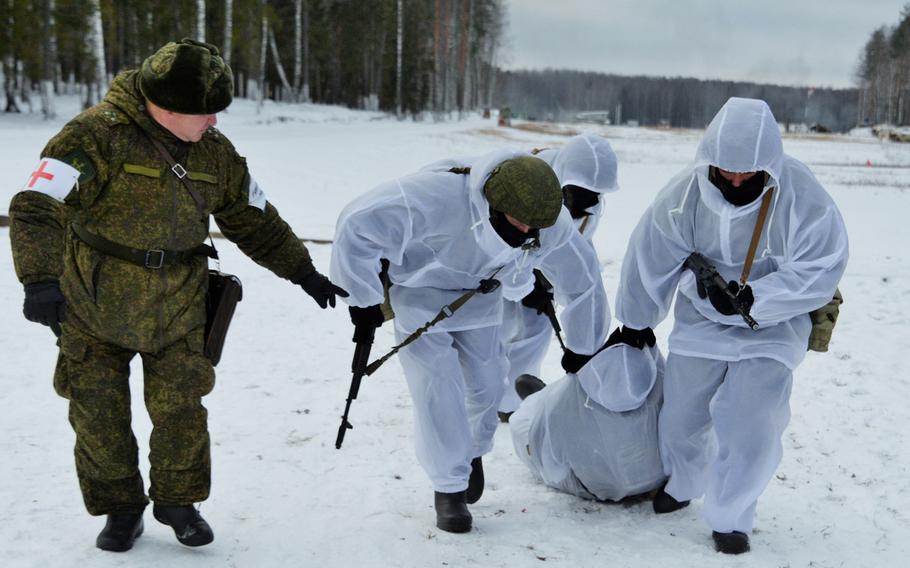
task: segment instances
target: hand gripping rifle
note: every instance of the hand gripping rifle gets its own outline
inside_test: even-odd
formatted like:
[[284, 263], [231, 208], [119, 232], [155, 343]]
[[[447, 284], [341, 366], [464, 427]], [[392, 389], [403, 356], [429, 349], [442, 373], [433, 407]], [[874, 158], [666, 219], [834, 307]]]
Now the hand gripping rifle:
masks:
[[739, 313], [747, 325], [754, 331], [759, 330], [759, 325], [750, 315], [748, 311], [743, 306], [738, 296], [729, 290], [727, 283], [712, 264], [700, 253], [694, 252], [686, 259], [682, 267], [692, 270], [698, 282], [698, 285], [706, 290], [712, 287], [716, 287], [725, 293], [734, 309]]
[[477, 293], [485, 294], [490, 293], [499, 288], [500, 282], [494, 278], [503, 267], [499, 267], [487, 278], [480, 281], [478, 287], [467, 291], [450, 304], [443, 306], [435, 318], [427, 322], [384, 355], [371, 363], [368, 362], [376, 328], [363, 329], [355, 328], [353, 341], [356, 345], [352, 366], [353, 375], [345, 409], [336, 439], [335, 448], [340, 449], [347, 429], [354, 428], [348, 420], [348, 416], [352, 401], [356, 399], [363, 376], [370, 376], [385, 362], [401, 349], [414, 341], [429, 329], [444, 319], [449, 317]]
[[353, 428], [348, 419], [351, 404], [357, 397], [362, 379], [366, 373], [369, 357], [375, 334], [375, 327], [371, 326], [355, 327], [353, 340], [356, 345], [352, 363], [352, 379], [343, 416], [338, 431], [335, 443], [336, 449], [340, 449], [347, 430]]
[[[561, 347], [564, 352], [567, 350], [561, 335], [562, 329], [557, 317], [553, 301], [548, 301], [543, 312], [549, 320]], [[548, 281], [541, 271], [534, 269], [533, 273], [535, 278], [535, 285], [540, 286], [548, 290], [552, 288], [552, 284]]]

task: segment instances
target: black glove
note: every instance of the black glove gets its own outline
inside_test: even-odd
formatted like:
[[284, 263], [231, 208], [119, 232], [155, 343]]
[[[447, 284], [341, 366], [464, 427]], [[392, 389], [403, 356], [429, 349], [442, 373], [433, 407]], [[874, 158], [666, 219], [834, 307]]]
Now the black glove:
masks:
[[[699, 297], [703, 298], [707, 297], [714, 308], [721, 314], [728, 316], [738, 313], [729, 297], [722, 289], [717, 286], [709, 286], [706, 291], [704, 287], [698, 286]], [[733, 295], [738, 297], [739, 301], [747, 314], [754, 303], [754, 297], [751, 287], [748, 285], [741, 289], [738, 282], [732, 280], [728, 283], [727, 288]]]
[[605, 345], [606, 348], [619, 343], [624, 343], [638, 349], [643, 349], [645, 345], [652, 347], [656, 344], [656, 338], [653, 331], [650, 327], [640, 330], [635, 329], [624, 326], [621, 328], [617, 328], [609, 337]]
[[552, 291], [539, 284], [539, 281], [535, 280], [534, 287], [531, 292], [524, 297], [521, 301], [522, 305], [528, 308], [536, 310], [539, 315], [551, 312], [554, 295]]
[[317, 271], [313, 270], [304, 276], [298, 277], [292, 277], [291, 281], [301, 286], [305, 292], [313, 298], [321, 308], [325, 309], [329, 305], [334, 308], [336, 305], [336, 295], [342, 297], [349, 297], [348, 292], [332, 283], [328, 278]]
[[385, 319], [380, 304], [363, 307], [349, 306], [349, 310], [351, 321], [356, 328], [378, 328], [384, 323]]
[[66, 299], [60, 290], [59, 280], [46, 280], [25, 285], [25, 298], [23, 312], [27, 320], [49, 326], [58, 338], [61, 333], [59, 324], [66, 320]]
[[584, 355], [576, 353], [566, 348], [561, 360], [561, 365], [567, 373], [576, 373], [595, 355]]
[[479, 285], [477, 289], [479, 293], [483, 294], [487, 294], [493, 292], [499, 288], [501, 284], [500, 281], [494, 278], [488, 278], [480, 281]]

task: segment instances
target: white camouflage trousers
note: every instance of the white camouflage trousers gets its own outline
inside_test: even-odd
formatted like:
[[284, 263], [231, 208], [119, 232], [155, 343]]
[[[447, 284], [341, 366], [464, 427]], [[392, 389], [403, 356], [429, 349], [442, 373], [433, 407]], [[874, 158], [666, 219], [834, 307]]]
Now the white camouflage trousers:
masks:
[[664, 402], [659, 418], [659, 439], [664, 472], [670, 477], [665, 491], [680, 502], [705, 495], [703, 515], [711, 530], [722, 532], [740, 531], [749, 534], [752, 530], [757, 500], [773, 476], [782, 456], [781, 437], [790, 419], [789, 399], [792, 385], [792, 372], [783, 364], [765, 357], [733, 362], [683, 356], [671, 353], [667, 361], [664, 385]]
[[[493, 439], [498, 423], [496, 412], [502, 395], [506, 363], [498, 326], [460, 331], [426, 333], [399, 352], [413, 403], [416, 453], [419, 462], [429, 476], [435, 491], [449, 494], [467, 489], [472, 458], [484, 455], [492, 449]], [[398, 342], [406, 337], [396, 330]]]

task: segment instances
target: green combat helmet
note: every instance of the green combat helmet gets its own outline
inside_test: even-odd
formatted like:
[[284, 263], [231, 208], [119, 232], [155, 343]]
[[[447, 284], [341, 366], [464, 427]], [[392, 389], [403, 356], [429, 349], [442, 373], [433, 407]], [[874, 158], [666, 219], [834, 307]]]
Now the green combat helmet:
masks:
[[139, 88], [143, 95], [154, 104], [166, 110], [182, 114], [197, 115], [216, 114], [229, 106], [232, 100], [233, 80], [231, 69], [220, 56], [217, 47], [185, 38], [177, 42], [169, 42], [144, 61], [140, 69]]
[[507, 214], [520, 222], [535, 228], [546, 228], [555, 224], [562, 207], [562, 193], [558, 179], [549, 165], [541, 159], [529, 156], [523, 156], [504, 161], [495, 168], [484, 186], [484, 193], [492, 209]]

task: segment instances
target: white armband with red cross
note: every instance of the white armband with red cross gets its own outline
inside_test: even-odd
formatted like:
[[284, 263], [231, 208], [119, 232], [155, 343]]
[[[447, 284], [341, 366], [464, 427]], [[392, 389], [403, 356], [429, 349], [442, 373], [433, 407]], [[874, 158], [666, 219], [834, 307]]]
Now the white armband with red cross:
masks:
[[59, 160], [52, 158], [41, 158], [37, 166], [28, 179], [22, 191], [35, 191], [46, 194], [62, 203], [75, 185], [80, 175], [79, 170]]

